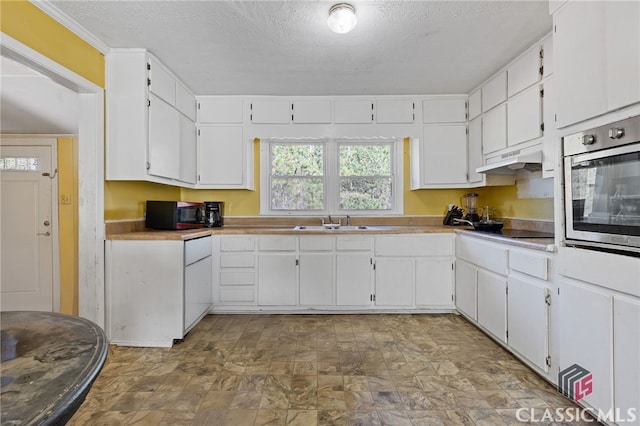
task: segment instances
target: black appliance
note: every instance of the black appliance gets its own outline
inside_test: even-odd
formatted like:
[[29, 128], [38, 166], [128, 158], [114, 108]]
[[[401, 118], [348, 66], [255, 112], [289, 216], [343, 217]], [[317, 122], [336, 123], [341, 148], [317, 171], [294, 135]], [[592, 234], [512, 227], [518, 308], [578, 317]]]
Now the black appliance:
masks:
[[166, 230], [177, 230], [203, 227], [205, 223], [205, 207], [204, 203], [198, 202], [170, 201], [148, 201], [146, 203], [146, 209], [145, 224], [147, 228]]
[[224, 203], [220, 201], [204, 201], [205, 209], [205, 220], [204, 222], [206, 227], [223, 227], [223, 215]]

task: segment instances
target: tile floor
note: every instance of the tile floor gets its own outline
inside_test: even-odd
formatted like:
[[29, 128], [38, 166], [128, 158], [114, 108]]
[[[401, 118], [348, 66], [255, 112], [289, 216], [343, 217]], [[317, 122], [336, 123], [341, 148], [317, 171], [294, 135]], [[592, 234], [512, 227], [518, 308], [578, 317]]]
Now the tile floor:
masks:
[[182, 342], [169, 349], [111, 347], [106, 364], [84, 403], [68, 424], [75, 425], [105, 424], [170, 425], [419, 425], [490, 425], [519, 424], [516, 415], [517, 408], [525, 407], [541, 414], [545, 408], [572, 407], [572, 403], [557, 393], [555, 389], [461, 317], [454, 315], [426, 315], [362, 314], [358, 315], [210, 315], [204, 318]]

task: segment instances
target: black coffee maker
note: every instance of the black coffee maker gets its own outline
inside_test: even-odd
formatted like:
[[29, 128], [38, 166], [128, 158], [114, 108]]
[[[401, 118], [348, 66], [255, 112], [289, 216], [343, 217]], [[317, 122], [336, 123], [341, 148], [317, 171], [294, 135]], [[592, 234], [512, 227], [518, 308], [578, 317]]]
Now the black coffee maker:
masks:
[[205, 210], [204, 223], [206, 227], [223, 227], [223, 213], [224, 203], [220, 201], [205, 201]]

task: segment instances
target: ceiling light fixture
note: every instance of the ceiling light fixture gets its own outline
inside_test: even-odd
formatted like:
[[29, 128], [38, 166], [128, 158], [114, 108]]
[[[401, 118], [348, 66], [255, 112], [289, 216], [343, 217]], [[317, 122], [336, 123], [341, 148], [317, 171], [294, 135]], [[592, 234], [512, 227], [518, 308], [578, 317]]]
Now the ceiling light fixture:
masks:
[[340, 3], [332, 6], [329, 11], [329, 16], [327, 22], [328, 25], [331, 30], [337, 33], [342, 34], [350, 32], [357, 25], [357, 18], [355, 14], [355, 9], [352, 5], [345, 3]]

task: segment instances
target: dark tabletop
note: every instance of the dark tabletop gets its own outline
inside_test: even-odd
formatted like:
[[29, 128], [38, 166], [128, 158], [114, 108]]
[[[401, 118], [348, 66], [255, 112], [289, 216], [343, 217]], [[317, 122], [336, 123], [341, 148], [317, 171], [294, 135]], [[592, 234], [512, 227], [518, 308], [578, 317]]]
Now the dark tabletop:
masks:
[[1, 423], [15, 425], [49, 425], [66, 423], [80, 406], [106, 360], [108, 349], [107, 339], [102, 329], [91, 321], [78, 317], [48, 312], [16, 312], [0, 312], [1, 348], [0, 381], [0, 395]]

